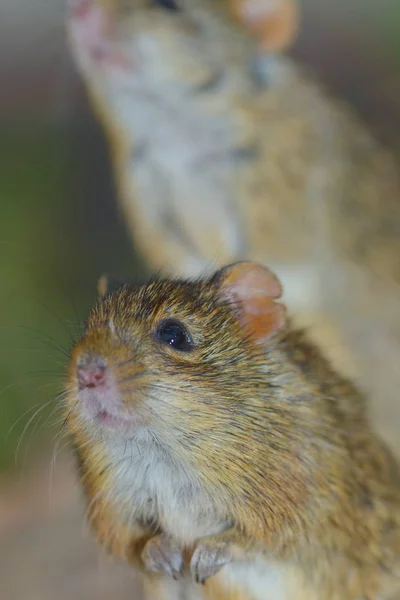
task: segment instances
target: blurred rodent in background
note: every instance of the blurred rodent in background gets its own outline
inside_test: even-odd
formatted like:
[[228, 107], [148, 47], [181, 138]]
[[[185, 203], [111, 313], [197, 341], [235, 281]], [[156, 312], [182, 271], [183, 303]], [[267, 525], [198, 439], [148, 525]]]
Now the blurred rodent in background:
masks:
[[72, 0], [67, 20], [71, 48], [95, 108], [107, 132], [121, 203], [136, 243], [151, 265], [181, 275], [198, 274], [203, 268], [246, 257], [270, 264], [284, 283], [286, 302], [295, 315], [318, 315], [343, 338], [352, 351], [356, 372], [365, 388], [387, 406], [396, 403], [400, 381], [400, 200], [399, 170], [394, 158], [372, 138], [348, 107], [326, 94], [321, 85], [285, 54], [302, 22], [296, 2], [289, 0], [97, 0]]
[[282, 287], [273, 273], [262, 265], [243, 261], [223, 268], [209, 277], [186, 280], [153, 278], [148, 284], [101, 285], [102, 297], [90, 312], [82, 338], [72, 349], [65, 405], [65, 423], [74, 440], [79, 461], [81, 481], [86, 493], [88, 518], [100, 541], [109, 551], [135, 565], [143, 577], [148, 600], [395, 600], [400, 592], [400, 471], [390, 452], [375, 435], [368, 418], [365, 399], [351, 383], [338, 375], [304, 334], [293, 328], [281, 301]]

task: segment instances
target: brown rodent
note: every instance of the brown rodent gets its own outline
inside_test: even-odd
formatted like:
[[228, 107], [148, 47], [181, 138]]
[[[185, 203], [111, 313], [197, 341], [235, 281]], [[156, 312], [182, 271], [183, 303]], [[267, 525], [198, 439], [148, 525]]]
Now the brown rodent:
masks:
[[139, 566], [148, 587], [148, 599], [277, 600], [389, 600], [400, 594], [400, 475], [394, 459], [370, 428], [365, 399], [350, 382], [338, 376], [304, 333], [292, 329], [283, 304], [278, 301], [283, 289], [271, 270], [250, 261], [226, 266], [209, 277], [195, 280], [161, 279], [142, 285], [127, 284], [110, 291], [104, 282], [98, 305], [90, 312], [82, 339], [72, 350], [65, 414], [79, 457], [81, 478], [88, 500], [88, 516], [101, 542], [113, 553]]
[[[304, 201], [293, 187], [293, 178], [308, 176], [301, 166], [305, 159], [303, 137], [314, 136], [319, 124], [313, 123], [309, 133], [301, 128], [299, 116], [314, 94], [300, 92], [296, 109], [279, 106], [287, 81], [292, 79], [291, 68], [275, 56], [296, 28], [295, 1], [289, 0], [258, 0], [260, 14], [249, 30], [239, 22], [242, 11], [252, 12], [253, 0], [208, 0], [170, 1], [73, 0], [68, 22], [68, 30], [76, 62], [109, 134], [117, 182], [127, 217], [134, 230], [135, 241], [154, 268], [167, 267], [168, 271], [184, 276], [198, 274], [212, 262], [220, 262], [240, 254], [269, 253], [269, 260], [302, 262], [304, 251], [299, 252], [299, 237], [303, 242], [302, 229], [291, 224], [282, 232], [275, 225], [290, 207], [301, 220]], [[268, 34], [263, 40], [273, 55], [258, 58], [260, 44], [253, 42], [252, 27], [259, 33], [258, 20]], [[284, 158], [289, 179], [275, 175], [274, 170]], [[312, 147], [313, 158], [319, 162], [321, 148]], [[290, 233], [291, 245], [285, 238]]]
[[[380, 408], [379, 417], [393, 413], [400, 384], [400, 188], [398, 166], [392, 156], [376, 142], [347, 107], [325, 93], [320, 83], [305, 73], [300, 66], [282, 54], [293, 39], [297, 29], [296, 2], [288, 0], [126, 0], [75, 0], [75, 12], [67, 18], [71, 45], [94, 106], [107, 130], [120, 197], [134, 240], [154, 269], [166, 267], [168, 272], [183, 276], [198, 274], [211, 263], [217, 266], [246, 257], [270, 264], [285, 287], [285, 300], [293, 315], [312, 325], [316, 318], [338, 333], [338, 340], [319, 336], [328, 348], [338, 345], [339, 366], [357, 374]], [[350, 348], [354, 365], [342, 357], [344, 347]], [[396, 411], [384, 426], [396, 419]]]

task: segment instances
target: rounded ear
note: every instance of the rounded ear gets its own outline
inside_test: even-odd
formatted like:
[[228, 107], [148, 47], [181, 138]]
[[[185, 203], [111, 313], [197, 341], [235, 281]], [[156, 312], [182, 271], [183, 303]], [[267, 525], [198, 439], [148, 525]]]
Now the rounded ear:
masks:
[[230, 0], [235, 16], [256, 35], [259, 40], [260, 46], [260, 50], [268, 52], [282, 52], [288, 48], [293, 42], [297, 34], [299, 23], [299, 13], [298, 0]]
[[124, 284], [123, 282], [115, 278], [111, 278], [109, 275], [104, 275], [99, 278], [97, 285], [97, 291], [100, 298], [102, 298], [123, 286]]
[[259, 264], [251, 262], [239, 262], [228, 266], [218, 271], [215, 277], [222, 301], [229, 303], [247, 335], [257, 344], [262, 344], [285, 327], [286, 321], [286, 307], [282, 304], [275, 301], [280, 298], [283, 292], [281, 284], [275, 275], [267, 268]]

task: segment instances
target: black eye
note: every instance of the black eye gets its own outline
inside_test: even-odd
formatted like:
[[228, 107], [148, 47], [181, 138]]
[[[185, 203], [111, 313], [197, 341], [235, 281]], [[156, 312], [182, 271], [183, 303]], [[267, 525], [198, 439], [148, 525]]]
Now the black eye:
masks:
[[157, 329], [156, 334], [157, 340], [172, 347], [177, 350], [187, 352], [193, 349], [193, 343], [188, 333], [183, 324], [178, 321], [170, 319], [172, 320], [166, 320], [160, 323]]
[[174, 0], [153, 0], [153, 3], [158, 6], [171, 11], [178, 11], [179, 9], [178, 3]]

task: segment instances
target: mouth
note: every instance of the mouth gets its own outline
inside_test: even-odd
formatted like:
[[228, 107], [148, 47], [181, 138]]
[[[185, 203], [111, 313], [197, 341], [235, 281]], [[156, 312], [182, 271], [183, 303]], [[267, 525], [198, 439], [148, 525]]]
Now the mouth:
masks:
[[104, 406], [100, 399], [91, 394], [83, 394], [87, 397], [81, 398], [82, 407], [85, 418], [97, 425], [112, 430], [126, 430], [132, 427], [134, 423], [134, 418], [125, 414], [116, 406], [111, 409], [109, 408], [104, 408]]
[[100, 425], [108, 428], [116, 430], [127, 429], [132, 425], [131, 421], [124, 417], [119, 416], [110, 413], [105, 410], [99, 410], [99, 412], [94, 416], [94, 420]]
[[105, 10], [98, 6], [91, 0], [76, 0], [71, 2], [70, 12], [75, 33], [76, 40], [93, 62], [98, 65], [104, 68], [117, 69], [124, 71], [129, 71], [135, 67], [134, 61], [119, 48], [111, 39], [112, 26]]

